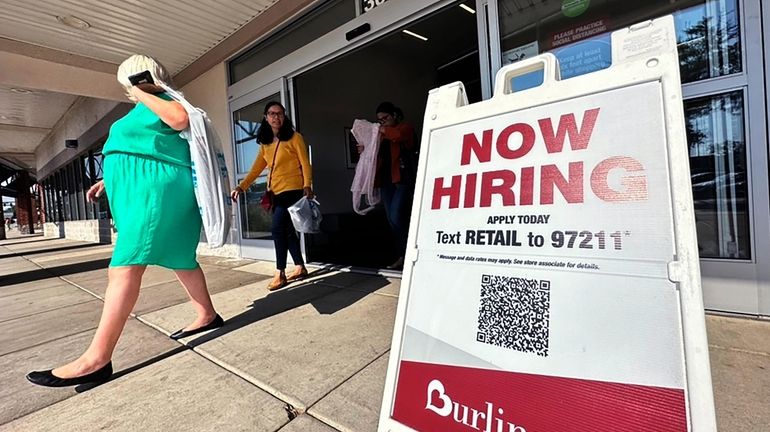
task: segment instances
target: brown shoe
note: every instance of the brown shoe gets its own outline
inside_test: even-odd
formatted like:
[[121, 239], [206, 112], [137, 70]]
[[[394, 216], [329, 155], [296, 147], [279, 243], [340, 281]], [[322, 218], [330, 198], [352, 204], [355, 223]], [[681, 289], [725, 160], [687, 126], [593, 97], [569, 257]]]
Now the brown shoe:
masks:
[[277, 278], [275, 278], [268, 284], [267, 288], [269, 291], [273, 291], [281, 288], [287, 285], [288, 283], [286, 276], [284, 274], [280, 274]]
[[304, 267], [298, 267], [298, 269], [293, 272], [289, 277], [288, 275], [287, 281], [289, 282], [301, 280], [307, 277], [308, 275], [308, 270]]

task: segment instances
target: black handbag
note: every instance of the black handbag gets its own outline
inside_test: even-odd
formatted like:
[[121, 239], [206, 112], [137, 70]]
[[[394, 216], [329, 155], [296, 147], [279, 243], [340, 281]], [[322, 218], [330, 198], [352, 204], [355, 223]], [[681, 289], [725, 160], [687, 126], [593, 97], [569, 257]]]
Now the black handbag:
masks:
[[280, 140], [276, 146], [276, 147], [268, 179], [267, 189], [262, 196], [260, 202], [260, 206], [267, 212], [271, 212], [274, 207], [274, 194], [271, 189], [271, 180], [273, 172], [275, 166], [275, 162], [278, 151], [280, 144]]

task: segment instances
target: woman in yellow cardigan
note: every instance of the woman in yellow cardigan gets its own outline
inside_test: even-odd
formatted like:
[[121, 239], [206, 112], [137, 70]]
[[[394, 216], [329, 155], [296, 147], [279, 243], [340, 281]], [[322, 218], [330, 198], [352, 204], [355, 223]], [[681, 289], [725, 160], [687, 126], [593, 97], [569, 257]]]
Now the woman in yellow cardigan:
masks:
[[[287, 209], [303, 197], [311, 200], [314, 196], [312, 189], [312, 170], [309, 160], [307, 148], [301, 134], [295, 131], [290, 120], [286, 116], [284, 107], [280, 103], [272, 101], [267, 104], [264, 113], [264, 118], [257, 133], [257, 139], [260, 144], [259, 152], [247, 176], [230, 194], [234, 202], [262, 172], [266, 168], [270, 169], [268, 189], [274, 193], [272, 227], [272, 233], [276, 254], [276, 274], [268, 286], [271, 291], [284, 287], [288, 282], [305, 278], [308, 273], [302, 257], [299, 240]], [[285, 272], [287, 259], [287, 250], [291, 255], [296, 268], [292, 274], [287, 277]]]

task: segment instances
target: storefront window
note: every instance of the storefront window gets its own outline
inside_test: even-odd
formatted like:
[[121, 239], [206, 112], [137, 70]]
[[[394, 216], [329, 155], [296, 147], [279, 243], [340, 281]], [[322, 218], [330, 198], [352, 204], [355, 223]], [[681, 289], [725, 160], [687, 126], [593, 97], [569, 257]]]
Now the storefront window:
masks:
[[[501, 34], [501, 63], [505, 65], [546, 52], [551, 52], [558, 58], [562, 80], [610, 67], [612, 53], [610, 35], [612, 31], [646, 20], [672, 14], [674, 18], [679, 53], [681, 80], [685, 84], [743, 72], [738, 0], [669, 0], [631, 1], [609, 0], [602, 2], [523, 2], [516, 0], [498, 0], [499, 23]], [[700, 256], [704, 258], [751, 259], [749, 214], [748, 210], [747, 159], [743, 90], [685, 101], [685, 106], [696, 222]], [[542, 70], [514, 78], [511, 84], [514, 92], [542, 84]], [[571, 4], [573, 8], [563, 9], [562, 4]]]
[[[590, 6], [577, 16], [571, 11], [562, 10], [562, 2], [526, 3], [515, 0], [497, 0], [500, 19], [502, 66], [545, 52], [551, 52], [559, 58], [562, 80], [610, 67], [611, 63], [610, 31], [648, 19], [652, 19], [668, 14], [673, 14], [676, 26], [682, 82], [686, 83], [742, 72], [740, 30], [737, 0], [679, 1], [629, 1], [611, 0]], [[527, 81], [519, 84], [531, 87], [538, 84]]]
[[751, 255], [750, 243], [745, 124], [743, 91], [737, 91], [715, 96], [689, 100], [685, 102], [685, 110], [690, 159], [691, 175], [699, 249], [701, 258], [720, 258], [749, 259]]
[[262, 177], [250, 185], [251, 186], [243, 193], [243, 198], [239, 200], [241, 217], [241, 230], [242, 238], [247, 239], [262, 239], [267, 240], [272, 239], [271, 228], [271, 215], [262, 208], [260, 204], [262, 197], [266, 190], [266, 179]]
[[[266, 105], [271, 101], [280, 101], [280, 94], [276, 93], [238, 110], [233, 113], [233, 126], [235, 142], [236, 164], [239, 183], [247, 175], [258, 154], [259, 146], [257, 135]], [[271, 223], [270, 215], [261, 208], [260, 201], [266, 189], [267, 183], [267, 170], [265, 170], [245, 192], [239, 203], [241, 216], [241, 233], [244, 239], [271, 239], [270, 229]]]
[[248, 173], [258, 153], [257, 133], [262, 120], [263, 120], [265, 107], [271, 101], [280, 101], [281, 97], [278, 92], [264, 99], [238, 110], [233, 113], [233, 128], [235, 140], [237, 171], [239, 173]]
[[720, 1], [710, 1], [679, 11], [674, 14], [676, 26], [682, 81], [685, 83], [742, 72], [742, 63], [739, 21], [736, 0], [722, 0]]
[[87, 202], [85, 194], [88, 189], [86, 185], [84, 165], [82, 161], [88, 157], [79, 157], [73, 164], [73, 168], [75, 183], [75, 188], [78, 208], [79, 220], [86, 220], [94, 218], [91, 211], [92, 206]]
[[86, 196], [88, 190], [93, 184], [102, 179], [102, 170], [103, 156], [100, 150], [79, 157], [62, 167], [42, 182], [44, 185], [47, 221], [71, 221], [97, 219], [111, 219], [108, 200], [106, 194], [102, 194], [95, 203], [88, 202]]

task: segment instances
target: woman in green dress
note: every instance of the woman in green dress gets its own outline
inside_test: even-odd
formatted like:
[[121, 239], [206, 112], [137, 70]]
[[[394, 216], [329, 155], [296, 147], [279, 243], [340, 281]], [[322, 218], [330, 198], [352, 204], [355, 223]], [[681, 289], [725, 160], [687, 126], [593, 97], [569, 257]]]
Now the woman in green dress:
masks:
[[148, 70], [155, 82], [171, 83], [170, 74], [158, 63], [148, 56], [134, 55], [122, 63], [118, 70], [118, 81], [127, 89], [127, 97], [137, 104], [131, 111], [112, 125], [104, 149], [104, 180], [97, 183], [87, 193], [88, 200], [93, 201], [106, 191], [118, 236], [108, 272], [109, 281], [100, 322], [90, 346], [77, 360], [52, 370], [31, 372], [26, 378], [38, 385], [55, 387], [107, 381], [112, 373], [112, 354], [128, 318], [138, 298], [142, 277], [147, 265], [157, 265], [173, 270], [186, 290], [197, 313], [197, 318], [188, 326], [171, 335], [174, 340], [222, 326], [224, 322], [213, 307], [204, 275], [196, 260], [196, 251], [201, 229], [201, 219], [193, 188], [189, 143], [179, 134], [188, 127], [189, 119], [185, 109], [163, 92], [160, 87], [149, 84], [132, 85], [128, 77]]

